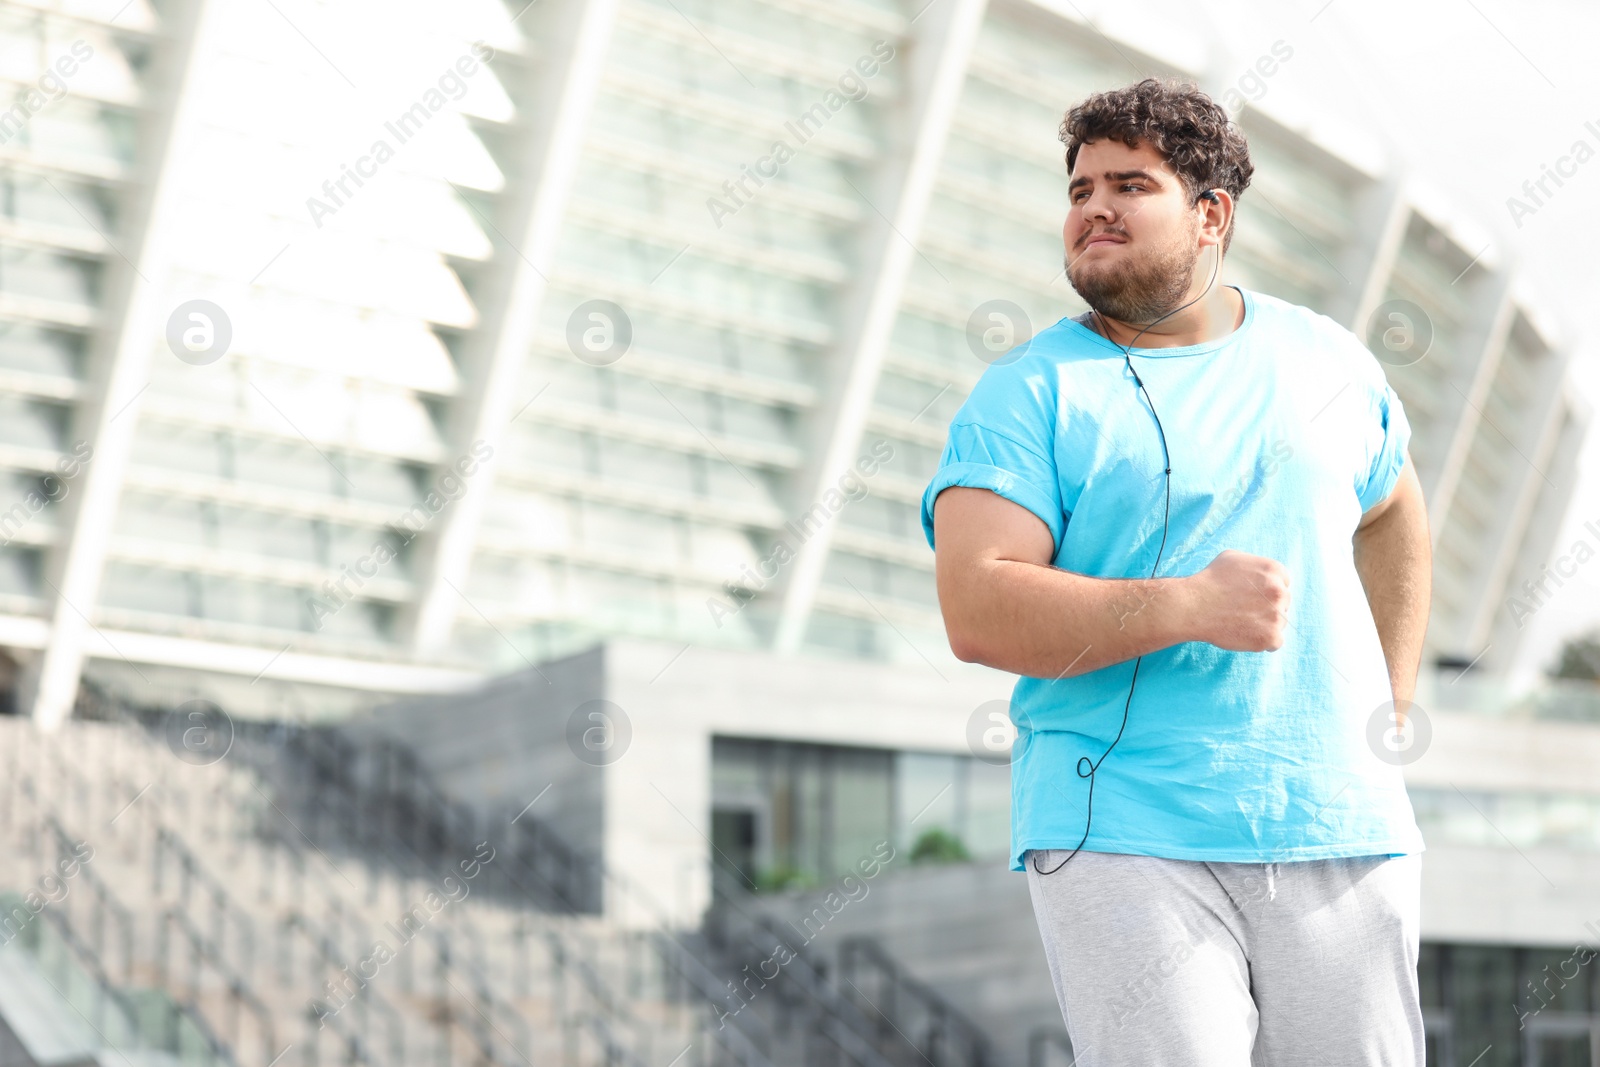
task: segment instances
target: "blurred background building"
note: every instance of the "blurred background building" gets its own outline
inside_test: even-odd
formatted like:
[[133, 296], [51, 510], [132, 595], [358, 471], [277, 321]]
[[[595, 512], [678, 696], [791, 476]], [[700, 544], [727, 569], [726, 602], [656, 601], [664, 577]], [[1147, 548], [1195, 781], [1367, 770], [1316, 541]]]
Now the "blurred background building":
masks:
[[[548, 963], [667, 928], [705, 939], [616, 978], [648, 1005], [712, 997], [703, 977], [757, 943], [885, 840], [899, 851], [874, 902], [842, 911], [805, 990], [756, 1005], [746, 1039], [681, 1031], [702, 1062], [791, 1062], [784, 1011], [815, 1020], [832, 1054], [871, 1067], [902, 1054], [891, 1029], [945, 1063], [1069, 1061], [1021, 878], [1005, 873], [1009, 786], [1000, 731], [1010, 678], [949, 655], [918, 510], [953, 411], [1005, 348], [1084, 308], [1062, 274], [1063, 111], [1090, 93], [1150, 75], [1192, 77], [1237, 115], [1256, 164], [1222, 280], [1308, 305], [1368, 339], [1405, 404], [1435, 540], [1434, 598], [1420, 703], [1434, 715], [1435, 749], [1407, 770], [1429, 848], [1424, 973], [1437, 1063], [1588, 1064], [1600, 1059], [1594, 967], [1541, 987], [1600, 913], [1600, 707], [1588, 686], [1507, 684], [1524, 617], [1561, 583], [1548, 570], [1589, 414], [1567, 378], [1572, 351], [1494, 241], [1376, 147], [1275, 118], [1264, 89], [1296, 51], [1287, 40], [1240, 67], [1105, 34], [1044, 0], [666, 0], [492, 0], [372, 7], [217, 0], [0, 2], [0, 71], [14, 102], [0, 120], [0, 641], [12, 709], [43, 724], [205, 709], [258, 732], [207, 794], [234, 816], [187, 840], [207, 802], [183, 800], [122, 853], [139, 873], [226, 839], [244, 860], [218, 880], [271, 884], [271, 855], [383, 864], [429, 864], [467, 839], [459, 827], [374, 860], [367, 823], [296, 835], [310, 796], [421, 812], [422, 800], [532, 835], [512, 851], [559, 887], [533, 911], [600, 916], [539, 941]], [[237, 899], [191, 941], [227, 987], [231, 923], [276, 922]], [[104, 742], [108, 818], [156, 764]], [[483, 1018], [539, 1018], [526, 1004], [494, 1001], [494, 955], [459, 979]], [[657, 1065], [591, 989], [610, 1038], [550, 1007], [565, 1030]], [[239, 1054], [198, 995], [176, 998], [217, 1056]], [[356, 920], [322, 933], [321, 967], [360, 956]], [[250, 781], [286, 821], [269, 848], [252, 837]], [[49, 799], [72, 778], [39, 776], [29, 810], [84, 835]], [[583, 758], [590, 725], [632, 731], [614, 761]], [[516, 1059], [462, 1013], [461, 1056]], [[614, 882], [639, 877], [661, 911], [647, 924]], [[485, 929], [525, 930], [511, 882]], [[339, 915], [331, 895], [274, 897], [270, 907]], [[73, 753], [79, 742], [18, 737], [16, 751]], [[913, 1012], [899, 1017], [864, 991], [871, 975]], [[343, 1051], [395, 1062], [364, 1028]], [[352, 771], [382, 749], [389, 778]], [[139, 914], [175, 904], [159, 880]], [[545, 795], [525, 821], [499, 817]], [[261, 1020], [288, 1008], [262, 993]]]

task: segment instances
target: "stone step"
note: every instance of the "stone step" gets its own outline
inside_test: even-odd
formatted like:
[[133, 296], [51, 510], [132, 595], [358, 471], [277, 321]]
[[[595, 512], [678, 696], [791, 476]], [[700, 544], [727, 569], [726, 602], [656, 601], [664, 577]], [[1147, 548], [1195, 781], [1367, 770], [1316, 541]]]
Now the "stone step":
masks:
[[[268, 1040], [301, 1048], [285, 1051], [278, 1067], [332, 1055], [338, 1032], [355, 1032], [362, 1001], [346, 1004], [316, 1030], [310, 1006], [336, 974], [303, 933], [284, 929], [294, 914], [316, 915], [315, 931], [332, 939], [342, 960], [367, 959], [375, 942], [398, 943], [393, 931], [407, 913], [426, 916], [421, 934], [384, 968], [395, 981], [381, 986], [381, 1001], [394, 1011], [394, 1038], [410, 1049], [449, 1045], [453, 1062], [472, 1062], [474, 1042], [488, 1042], [509, 1065], [527, 1053], [576, 1055], [579, 1064], [602, 1051], [584, 1020], [620, 1004], [611, 1029], [646, 1063], [664, 1063], [706, 1043], [704, 1010], [669, 999], [661, 969], [644, 941], [597, 918], [554, 915], [468, 893], [432, 914], [425, 904], [440, 884], [310, 849], [293, 850], [256, 836], [258, 821], [269, 807], [250, 770], [224, 761], [205, 767], [175, 766], [171, 752], [139, 732], [103, 724], [68, 723], [60, 735], [47, 739], [0, 720], [0, 741], [15, 771], [0, 790], [8, 814], [0, 822], [0, 870], [50, 870], [57, 856], [57, 843], [36, 825], [46, 812], [57, 814], [68, 836], [96, 849], [86, 868], [135, 919], [124, 947], [105, 915], [104, 954], [130, 985], [160, 985], [194, 1002], [225, 1038], [240, 1045], [241, 1067], [265, 1067]], [[175, 908], [209, 939], [215, 933], [214, 887], [225, 891], [231, 913], [219, 944], [232, 968], [241, 972], [267, 1022], [256, 1020], [210, 963], [191, 978], [192, 948], [169, 932], [164, 955], [160, 915]], [[83, 876], [60, 903], [76, 929], [91, 930], [98, 902]], [[391, 1043], [390, 1021], [369, 1004], [361, 1030], [375, 1047]], [[439, 935], [446, 938], [450, 991], [438, 983]], [[186, 897], [177, 856], [186, 849], [196, 868]], [[558, 974], [557, 957], [583, 961], [598, 988], [570, 965]], [[498, 1030], [486, 1026], [478, 1012], [499, 1017]], [[247, 954], [240, 919], [252, 930]], [[287, 974], [281, 954], [292, 947]], [[496, 991], [483, 1000], [479, 987]]]

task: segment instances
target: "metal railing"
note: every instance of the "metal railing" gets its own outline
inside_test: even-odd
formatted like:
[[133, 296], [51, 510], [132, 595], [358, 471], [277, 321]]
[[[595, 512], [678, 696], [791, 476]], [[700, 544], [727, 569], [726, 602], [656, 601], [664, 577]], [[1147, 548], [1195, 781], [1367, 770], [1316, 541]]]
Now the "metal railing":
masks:
[[840, 950], [840, 980], [851, 988], [852, 996], [867, 1015], [878, 1021], [881, 1032], [898, 1031], [913, 1044], [920, 1060], [935, 1067], [989, 1067], [997, 1061], [986, 1036], [973, 1022], [926, 984], [914, 978], [872, 938], [859, 936], [843, 939]]
[[[487, 839], [496, 850], [472, 892], [551, 915], [596, 914], [603, 900], [626, 899], [628, 911], [651, 917], [637, 932], [610, 931], [606, 938], [623, 952], [610, 973], [594, 966], [593, 949], [576, 946], [577, 930], [552, 926], [530, 940], [521, 925], [513, 940], [520, 953], [537, 940], [545, 949], [570, 1063], [584, 1041], [608, 1062], [619, 1063], [660, 1041], [656, 1020], [643, 1021], [631, 1007], [641, 995], [684, 1009], [698, 1052], [679, 1067], [768, 1067], [780, 1047], [799, 1039], [807, 1061], [854, 1067], [899, 1067], [931, 1049], [941, 1058], [934, 1067], [986, 1067], [983, 1039], [967, 1021], [878, 950], [874, 975], [894, 975], [889, 1003], [912, 1009], [887, 1016], [827, 980], [824, 966], [809, 956], [788, 961], [782, 994], [787, 1015], [777, 1027], [758, 1012], [742, 1012], [695, 935], [672, 924], [647, 891], [574, 849], [537, 819], [518, 813], [478, 813], [443, 793], [407, 746], [385, 738], [356, 745], [333, 728], [239, 721], [228, 760], [254, 774], [265, 805], [255, 831], [272, 863], [266, 877], [283, 880], [300, 913], [328, 914], [336, 898], [307, 877], [309, 851], [366, 863], [373, 894], [380, 867], [404, 877], [431, 878]], [[470, 932], [451, 912], [430, 939], [436, 963], [469, 1009], [453, 1020], [485, 1059], [509, 1067], [521, 1062], [522, 1048], [499, 1030], [514, 1032], [527, 1021], [489, 982]], [[254, 960], [257, 945], [246, 914], [171, 832], [158, 836], [158, 892], [170, 866], [183, 901], [196, 901], [195, 924], [208, 929], [221, 957]], [[162, 731], [168, 715], [159, 709], [138, 709], [103, 700], [95, 715]], [[351, 1022], [353, 1048], [393, 1056], [392, 1038], [358, 1017]], [[307, 919], [281, 935], [321, 941], [323, 964], [344, 966], [336, 935], [320, 939]], [[741, 931], [725, 930], [730, 938], [770, 937], [755, 919]]]
[[260, 1067], [274, 1063], [279, 1055], [272, 1013], [239, 974], [223, 960], [219, 947], [205, 936], [182, 909], [173, 907], [160, 912], [156, 933], [155, 956], [157, 977], [162, 987], [170, 993], [184, 984], [179, 972], [181, 957], [172, 951], [174, 938], [187, 950], [187, 991], [181, 1002], [198, 1016], [202, 1014], [199, 1005], [203, 989], [223, 989], [227, 1010], [227, 1039], [236, 1060], [243, 1059], [238, 1054], [246, 1036], [243, 1017], [247, 1012], [255, 1021], [253, 1036], [261, 1050]]
[[[811, 1044], [821, 1046], [808, 1055], [807, 1063], [815, 1056], [864, 1067], [891, 1067], [916, 1051], [907, 1039], [897, 1034], [885, 1038], [879, 1026], [826, 977], [826, 965], [771, 916], [764, 912], [751, 894], [722, 871], [713, 872], [713, 906], [708, 910], [703, 928], [708, 943], [739, 973], [754, 965], [764, 993], [767, 983], [776, 986], [772, 998], [784, 1023]], [[772, 976], [765, 975], [760, 963], [774, 959], [782, 947], [784, 959]], [[879, 1046], [886, 1040], [890, 1049]]]
[[[108, 950], [113, 943], [120, 949], [123, 984], [153, 979], [186, 1017], [189, 1030], [206, 1033], [226, 1051], [230, 1063], [267, 1067], [288, 1050], [275, 1048], [277, 1024], [271, 1010], [243, 976], [252, 971], [256, 960], [256, 936], [251, 916], [234, 902], [226, 888], [201, 864], [181, 838], [148, 806], [138, 819], [130, 817], [121, 828], [125, 832], [137, 821], [147, 830], [148, 849], [137, 858], [151, 875], [154, 899], [162, 900], [169, 885], [178, 901], [141, 917], [120, 902], [91, 864], [80, 856], [80, 845], [42, 794], [37, 776], [46, 774], [76, 805], [80, 819], [88, 819], [91, 799], [98, 790], [121, 817], [129, 808], [121, 798], [142, 796], [109, 774], [91, 782], [76, 763], [53, 751], [55, 742], [39, 741], [33, 762], [22, 767], [16, 794], [33, 802], [38, 830], [23, 837], [37, 855], [40, 836], [53, 839], [61, 871], [76, 861], [61, 907], [48, 910], [81, 948], [97, 974], [109, 983]], [[364, 1051], [367, 1035], [336, 1026], [335, 1036], [343, 1046], [343, 1060], [377, 1065]], [[146, 939], [152, 973], [141, 977], [134, 972], [138, 918], [150, 920]], [[262, 1057], [241, 1057], [239, 1042], [245, 1035], [243, 1015], [252, 1017], [252, 1047], [258, 1042]], [[315, 1039], [298, 1041], [304, 1060], [315, 1060]], [[108, 941], [105, 927], [109, 921], [116, 937]]]
[[[384, 738], [358, 747], [328, 728], [299, 728], [285, 738], [301, 767], [297, 803], [331, 814], [316, 828], [329, 834], [326, 844], [358, 839], [365, 847], [380, 839], [396, 843], [427, 870], [449, 863], [487, 839], [495, 850], [495, 861], [485, 867], [483, 888], [498, 897], [559, 914], [595, 913], [605, 887], [626, 896], [656, 918], [641, 936], [616, 935], [636, 952], [621, 983], [635, 994], [648, 985], [665, 1001], [682, 1003], [696, 1010], [704, 1066], [715, 1060], [739, 1067], [771, 1067], [769, 1055], [743, 1026], [722, 1026], [717, 1008], [725, 1002], [725, 985], [684, 943], [649, 896], [576, 851], [536, 820], [493, 815], [483, 818], [439, 790], [407, 746]], [[562, 989], [570, 989], [581, 1001], [567, 1004], [569, 1047], [576, 1033], [599, 1034], [591, 1018], [601, 1019], [611, 1042], [632, 1033], [634, 1048], [648, 1048], [657, 1037], [654, 1026], [632, 1013], [629, 996], [617, 992], [586, 956], [552, 929], [546, 932], [547, 951]], [[606, 1057], [618, 1053], [605, 1044]]]
[[242, 973], [252, 973], [256, 962], [256, 935], [254, 921], [243, 909], [234, 903], [227, 889], [208, 872], [178, 835], [170, 827], [157, 823], [151, 860], [152, 890], [157, 897], [161, 897], [168, 864], [176, 865], [179, 904], [188, 918], [196, 905], [195, 896], [198, 887], [202, 901], [209, 906], [210, 940], [220, 954], [230, 944], [227, 935], [230, 928], [234, 932], [232, 962]]
[[[1072, 1067], [1076, 1062], [1076, 1056], [1067, 1033], [1059, 1028], [1047, 1027], [1039, 1027], [1030, 1032], [1028, 1042], [1028, 1067], [1054, 1067], [1057, 1062], [1067, 1067]], [[1052, 1058], [1052, 1049], [1057, 1055]]]
[[[115, 984], [94, 949], [78, 935], [71, 922], [57, 909], [48, 905], [18, 931], [14, 943], [35, 958], [42, 976], [55, 992], [85, 1020], [108, 1049], [121, 1053], [139, 1049], [169, 1053], [187, 1067], [240, 1067], [230, 1048], [212, 1031], [194, 1008], [163, 994], [137, 996]], [[8, 914], [26, 906], [21, 895], [0, 893], [0, 909]]]

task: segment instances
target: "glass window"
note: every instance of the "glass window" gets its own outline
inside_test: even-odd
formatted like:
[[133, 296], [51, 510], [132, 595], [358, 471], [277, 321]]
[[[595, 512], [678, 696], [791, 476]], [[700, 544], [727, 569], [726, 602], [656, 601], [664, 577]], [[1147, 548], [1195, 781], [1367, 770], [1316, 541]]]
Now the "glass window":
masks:
[[855, 870], [859, 861], [872, 855], [878, 841], [891, 841], [894, 799], [892, 753], [884, 750], [714, 737], [713, 742], [713, 825], [722, 827], [732, 843], [739, 845], [738, 833], [748, 832], [751, 840], [741, 847], [745, 860], [716, 859], [722, 870], [735, 875], [746, 866], [754, 871], [753, 886], [764, 889], [819, 885]]
[[485, 506], [484, 522], [487, 529], [516, 536], [520, 542], [532, 549], [549, 551], [569, 548], [573, 542], [573, 503], [565, 498], [497, 485]]
[[72, 378], [79, 377], [83, 357], [84, 335], [16, 322], [0, 322], [0, 366], [33, 373]]
[[913, 851], [921, 851], [923, 860], [1005, 857], [1009, 849], [1009, 768], [982, 764], [971, 756], [714, 737], [712, 761], [713, 825], [739, 854], [714, 858], [714, 862], [731, 875], [744, 872], [761, 888], [820, 884], [850, 871], [882, 841], [893, 843], [899, 859], [910, 864]]
[[670, 622], [670, 605], [665, 583], [645, 577], [574, 566], [569, 572], [568, 587], [572, 599], [570, 609], [572, 615], [599, 629], [632, 634], [657, 635], [665, 633]]
[[0, 594], [33, 596], [39, 593], [39, 572], [40, 556], [37, 550], [17, 545], [0, 545]]
[[319, 560], [318, 540], [312, 519], [237, 508], [223, 505], [215, 509], [218, 547], [225, 550], [311, 563]]
[[428, 472], [419, 466], [394, 460], [357, 456], [340, 456], [337, 461], [340, 467], [350, 479], [350, 484], [344, 483], [348, 496], [362, 500], [408, 507], [423, 498], [430, 487], [423, 484]]
[[1523, 972], [1519, 981], [1519, 1012], [1586, 1013], [1591, 1010], [1589, 991], [1593, 967], [1580, 965], [1576, 947], [1554, 949], [1544, 948], [1526, 949], [1522, 958]]
[[92, 102], [64, 98], [33, 117], [20, 136], [22, 142], [39, 151], [87, 158], [97, 163], [120, 166], [132, 162], [134, 137], [131, 117]]
[[85, 239], [95, 239], [112, 228], [111, 212], [105, 199], [92, 187], [77, 183], [65, 175], [54, 175], [48, 184], [42, 176], [15, 172], [0, 172], [0, 212], [15, 220], [77, 231], [78, 236]]
[[99, 598], [102, 606], [175, 616], [193, 616], [199, 614], [198, 595], [191, 574], [112, 560], [107, 564]]
[[539, 425], [535, 411], [529, 411], [522, 419], [513, 424], [506, 447], [514, 463], [553, 468], [574, 474], [590, 472], [589, 457], [590, 451], [584, 444], [585, 433], [547, 425]]
[[722, 428], [729, 436], [763, 443], [785, 445], [791, 443], [792, 433], [785, 411], [768, 405], [731, 397], [721, 397], [720, 401], [722, 412]]
[[187, 472], [225, 478], [229, 472], [231, 459], [224, 434], [211, 430], [175, 426], [169, 423], [141, 418], [137, 429], [131, 457], [134, 464], [170, 471]]
[[96, 304], [99, 274], [99, 265], [89, 260], [45, 250], [12, 246], [0, 246], [0, 289], [7, 293], [70, 304], [90, 306]]
[[345, 484], [325, 457], [304, 444], [245, 438], [237, 440], [234, 458], [236, 478], [240, 481], [333, 495], [344, 495], [334, 488], [334, 482]]
[[305, 628], [306, 610], [305, 601], [300, 590], [220, 576], [206, 575], [200, 577], [200, 598], [203, 617], [210, 619], [285, 630], [300, 630]]
[[635, 558], [671, 562], [680, 558], [680, 536], [677, 522], [671, 517], [593, 502], [584, 501], [580, 510], [581, 539], [596, 546], [619, 550]]
[[115, 532], [135, 538], [192, 545], [206, 545], [212, 543], [208, 522], [201, 503], [195, 500], [130, 491], [124, 495], [119, 508]]
[[0, 442], [45, 450], [57, 450], [64, 438], [65, 409], [53, 403], [10, 395], [0, 395]]
[[1475, 1067], [1520, 1067], [1520, 1038], [1514, 1006], [1521, 1003], [1517, 983], [1514, 950], [1505, 947], [1452, 945], [1453, 966], [1450, 976], [1456, 990], [1452, 1014], [1458, 1062], [1470, 1062], [1471, 1057], [1484, 1053]]
[[[690, 456], [664, 448], [599, 437], [597, 441], [602, 476], [620, 482], [648, 486], [655, 489], [688, 493], [692, 491], [692, 480]], [[718, 459], [717, 465], [727, 466]]]

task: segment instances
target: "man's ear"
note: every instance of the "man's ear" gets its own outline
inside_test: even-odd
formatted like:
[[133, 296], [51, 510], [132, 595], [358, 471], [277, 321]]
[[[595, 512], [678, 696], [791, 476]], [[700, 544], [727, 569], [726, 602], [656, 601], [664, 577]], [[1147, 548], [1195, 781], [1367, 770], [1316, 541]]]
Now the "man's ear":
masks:
[[1211, 229], [1215, 231], [1215, 242], [1219, 247], [1226, 241], [1229, 228], [1231, 224], [1235, 202], [1232, 196], [1225, 189], [1214, 188], [1201, 194], [1201, 198], [1197, 200], [1196, 205], [1202, 212], [1202, 230]]

